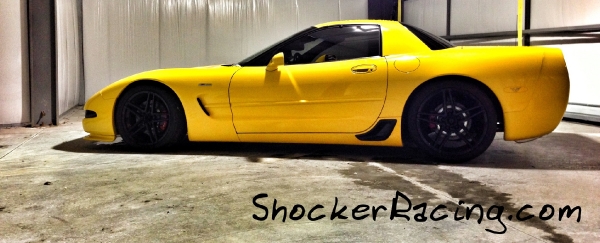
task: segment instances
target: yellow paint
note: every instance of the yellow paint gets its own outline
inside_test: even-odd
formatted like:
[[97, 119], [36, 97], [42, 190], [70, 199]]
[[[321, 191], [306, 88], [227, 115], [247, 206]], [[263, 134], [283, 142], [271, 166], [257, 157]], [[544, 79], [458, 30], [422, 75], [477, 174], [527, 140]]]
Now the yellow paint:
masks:
[[[264, 67], [215, 66], [156, 70], [134, 75], [113, 83], [90, 98], [84, 108], [95, 111], [99, 117], [83, 119], [84, 130], [90, 134], [86, 139], [106, 141], [114, 140], [117, 133], [114, 127], [113, 115], [115, 104], [125, 88], [139, 81], [158, 82], [165, 85], [176, 93], [183, 106], [187, 120], [188, 136], [191, 141], [236, 141], [259, 142], [322, 143], [401, 146], [401, 118], [408, 99], [416, 88], [436, 78], [452, 75], [470, 78], [488, 87], [500, 103], [505, 120], [505, 140], [518, 140], [537, 137], [549, 133], [557, 126], [565, 111], [569, 92], [569, 79], [562, 53], [559, 49], [540, 47], [458, 47], [436, 51], [432, 51], [397, 21], [340, 21], [321, 24], [316, 27], [345, 24], [376, 24], [381, 26], [383, 42], [382, 48], [384, 56], [297, 65], [278, 65], [269, 71]], [[391, 136], [386, 141], [370, 142], [360, 141], [354, 136], [370, 130], [379, 119], [398, 119], [397, 124]], [[211, 116], [206, 115], [197, 102], [197, 98], [201, 99]], [[367, 66], [371, 72], [363, 73], [352, 72]]]
[[[98, 118], [83, 119], [83, 126], [85, 131], [93, 135], [110, 136], [115, 134], [113, 121], [113, 115], [116, 99], [127, 86], [136, 81], [148, 80], [165, 84], [177, 94], [183, 106], [188, 124], [188, 138], [192, 141], [239, 141], [232, 123], [232, 116], [229, 104], [228, 90], [230, 77], [241, 67], [210, 66], [199, 68], [167, 69], [150, 71], [134, 75], [113, 83], [99, 92], [87, 101], [84, 109], [98, 112]], [[207, 117], [198, 104], [196, 98], [200, 98], [211, 116]], [[198, 86], [198, 83], [211, 83], [213, 86]], [[91, 135], [90, 139], [95, 138]]]
[[531, 100], [525, 109], [517, 111], [504, 113], [506, 123], [511, 125], [506, 126], [504, 139], [512, 141], [517, 140], [521, 140], [538, 137], [549, 133], [557, 127], [563, 116], [566, 109], [570, 87], [568, 73], [561, 49], [547, 48], [545, 51], [545, 55], [539, 78], [535, 80], [529, 86], [531, 91], [524, 92], [523, 94], [530, 94]]
[[405, 73], [409, 73], [414, 71], [417, 70], [420, 65], [420, 62], [418, 58], [414, 56], [406, 55], [408, 56], [401, 56], [397, 58], [394, 62], [394, 67], [399, 71]]
[[[255, 133], [239, 134], [240, 140], [246, 142], [259, 142], [282, 143], [307, 143], [330, 144], [364, 145], [375, 146], [402, 146], [401, 136], [400, 123], [397, 123], [389, 139], [382, 141], [361, 141], [357, 139], [353, 133], [265, 133]], [[395, 119], [400, 120], [402, 117], [393, 117], [387, 119]]]
[[[385, 99], [387, 85], [387, 63], [385, 57], [365, 58], [341, 61], [281, 66], [277, 72], [265, 72], [263, 67], [244, 67], [233, 76], [229, 92], [234, 125], [238, 133], [272, 133], [291, 132], [295, 133], [338, 132], [358, 133], [368, 129], [376, 121], [383, 106]], [[350, 69], [360, 65], [376, 66], [375, 71], [365, 74], [356, 74]], [[337, 73], [325, 77], [323, 73]]]

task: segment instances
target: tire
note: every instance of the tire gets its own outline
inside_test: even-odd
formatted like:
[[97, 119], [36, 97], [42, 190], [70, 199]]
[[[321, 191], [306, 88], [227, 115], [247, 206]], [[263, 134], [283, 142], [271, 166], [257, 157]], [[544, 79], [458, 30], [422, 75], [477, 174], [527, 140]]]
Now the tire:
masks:
[[452, 80], [446, 80], [430, 84], [417, 91], [407, 110], [405, 122], [410, 141], [417, 145], [418, 149], [434, 159], [447, 162], [462, 162], [470, 160], [480, 155], [491, 145], [497, 130], [497, 114], [492, 101], [482, 89], [471, 83]]
[[119, 133], [126, 144], [139, 149], [157, 149], [168, 148], [181, 142], [185, 139], [186, 133], [186, 121], [183, 109], [180, 102], [176, 96], [170, 92], [157, 86], [144, 85], [134, 87], [125, 91], [119, 99], [116, 106], [115, 117], [115, 124]]

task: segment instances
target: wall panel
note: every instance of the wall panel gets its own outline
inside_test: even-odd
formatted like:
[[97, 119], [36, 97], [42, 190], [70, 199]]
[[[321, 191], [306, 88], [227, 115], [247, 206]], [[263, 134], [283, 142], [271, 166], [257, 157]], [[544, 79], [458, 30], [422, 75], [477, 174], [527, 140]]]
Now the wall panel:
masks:
[[27, 19], [26, 8], [26, 0], [0, 0], [0, 44], [1, 42], [0, 52], [0, 125], [28, 123], [30, 120], [30, 104], [28, 70]]
[[107, 85], [107, 80], [113, 80], [110, 68], [109, 54], [110, 40], [110, 32], [108, 23], [109, 15], [109, 9], [110, 5], [106, 2], [102, 1], [83, 1], [83, 44], [84, 60], [85, 100], [89, 99], [96, 91]]
[[57, 114], [60, 115], [77, 105], [83, 104], [83, 100], [79, 100], [83, 91], [83, 82], [82, 78], [83, 73], [81, 45], [81, 35], [79, 27], [80, 25], [78, 14], [78, 0], [56, 0], [56, 31], [57, 77]]
[[583, 25], [600, 24], [600, 1], [596, 0], [579, 0], [575, 1], [571, 0], [532, 0], [531, 19], [531, 28], [534, 29]]
[[159, 68], [180, 67], [189, 67], [213, 64], [234, 63], [297, 31], [322, 22], [344, 19], [358, 19], [367, 17], [367, 0], [226, 0], [84, 0], [83, 5], [85, 84], [85, 94], [86, 100], [103, 87], [119, 79], [138, 72]]
[[446, 35], [446, 24], [447, 4], [447, 0], [410, 0], [404, 2], [404, 22], [423, 29], [440, 36]]
[[517, 0], [504, 0], [500, 1], [496, 0], [452, 0], [451, 11], [451, 35], [465, 34], [482, 33], [516, 30], [518, 2]]
[[[310, 26], [321, 23], [334, 20], [340, 20], [340, 2], [345, 0], [335, 1], [311, 0], [297, 0], [298, 11], [296, 16], [298, 19], [298, 24], [300, 28], [304, 28]], [[364, 12], [367, 12], [366, 8]]]
[[113, 79], [126, 76], [133, 72], [135, 73], [159, 67], [159, 9], [160, 3], [155, 0], [115, 0], [108, 1], [110, 5], [108, 9], [108, 22], [109, 34], [108, 46], [109, 70]]
[[340, 2], [339, 0], [340, 10], [340, 19], [368, 19], [368, 5], [368, 1], [362, 0], [341, 0]]
[[207, 37], [206, 33], [207, 29], [206, 19], [208, 11], [207, 6], [207, 0], [169, 0], [161, 2], [160, 8], [159, 37], [159, 47], [160, 51], [159, 56], [160, 67], [165, 68], [183, 66], [193, 66], [206, 61]]
[[[551, 45], [562, 49], [567, 63], [571, 84], [569, 103], [566, 116], [600, 122], [600, 99], [598, 95], [600, 92], [600, 71], [597, 67], [600, 62], [600, 33], [588, 33], [588, 35], [552, 37], [544, 37], [532, 38], [532, 44], [561, 43], [566, 43], [561, 45]], [[594, 0], [580, 0], [576, 1], [568, 0], [532, 0], [531, 19], [531, 26], [533, 29], [540, 28], [548, 28], [587, 25], [595, 25], [600, 24], [600, 1]]]

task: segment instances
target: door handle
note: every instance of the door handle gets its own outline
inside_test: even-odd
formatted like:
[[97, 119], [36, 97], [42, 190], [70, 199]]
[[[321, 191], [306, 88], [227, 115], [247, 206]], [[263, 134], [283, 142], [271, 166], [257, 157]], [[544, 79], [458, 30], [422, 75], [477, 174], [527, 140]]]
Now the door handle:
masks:
[[373, 64], [363, 64], [351, 68], [351, 71], [355, 74], [365, 74], [374, 72], [377, 70], [377, 66]]

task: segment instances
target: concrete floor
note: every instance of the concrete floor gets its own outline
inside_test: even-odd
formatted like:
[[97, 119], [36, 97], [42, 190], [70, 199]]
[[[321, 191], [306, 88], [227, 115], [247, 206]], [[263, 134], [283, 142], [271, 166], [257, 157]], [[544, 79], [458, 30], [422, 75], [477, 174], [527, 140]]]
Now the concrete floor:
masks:
[[[134, 153], [121, 143], [109, 144], [86, 141], [81, 127], [82, 109], [78, 108], [69, 112], [60, 122], [60, 126], [37, 128], [0, 128], [0, 242], [83, 242], [147, 242], [151, 241], [270, 242], [347, 242], [600, 242], [600, 208], [597, 201], [600, 197], [600, 127], [563, 121], [555, 132], [535, 141], [523, 144], [503, 141], [500, 134], [486, 153], [475, 160], [462, 164], [439, 164], [425, 160], [413, 150], [401, 148], [276, 144], [210, 143], [190, 143], [172, 152], [154, 153]], [[396, 211], [410, 216], [410, 222], [400, 216], [389, 220], [396, 196], [396, 210], [406, 210], [409, 202], [401, 196], [407, 197], [415, 209], [407, 213]], [[559, 221], [559, 209], [567, 206], [581, 208], [581, 220], [577, 222], [577, 211], [568, 218], [566, 212]], [[455, 220], [456, 209], [458, 218], [465, 217], [465, 207], [474, 208], [476, 203], [482, 206], [483, 214], [476, 209], [469, 219]], [[274, 198], [278, 207], [286, 206], [288, 215], [283, 223], [283, 210], [272, 220]], [[519, 216], [534, 215], [530, 220], [517, 221], [517, 211], [527, 204], [532, 205]], [[549, 220], [540, 220], [540, 213], [547, 203], [555, 209], [551, 218], [549, 209], [543, 215]], [[331, 218], [334, 206], [349, 219]], [[419, 222], [423, 208], [421, 203], [427, 203], [424, 222]], [[431, 213], [437, 205], [442, 205], [433, 215], [437, 220], [444, 215], [449, 216], [434, 222]], [[262, 222], [252, 217], [265, 217], [264, 208], [268, 208], [268, 218]], [[368, 215], [364, 220], [353, 219], [352, 210], [356, 208], [355, 216]], [[262, 193], [269, 195], [255, 200], [253, 205], [253, 198]], [[374, 222], [373, 207], [380, 209]], [[505, 234], [495, 234], [487, 231], [502, 231], [506, 227]], [[300, 220], [302, 210], [296, 204], [302, 205], [306, 212]], [[498, 220], [499, 205], [504, 208]], [[312, 207], [311, 220], [306, 219]]]

